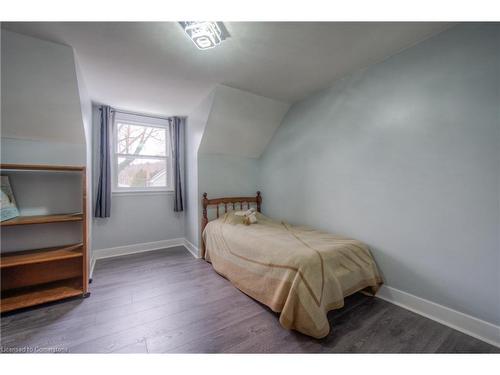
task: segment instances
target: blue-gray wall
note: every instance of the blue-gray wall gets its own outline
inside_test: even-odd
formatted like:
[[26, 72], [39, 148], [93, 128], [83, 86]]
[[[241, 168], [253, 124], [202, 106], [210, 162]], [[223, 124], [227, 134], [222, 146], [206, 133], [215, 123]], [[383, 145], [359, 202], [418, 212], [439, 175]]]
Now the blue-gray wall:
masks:
[[[184, 229], [184, 212], [177, 213], [173, 211], [173, 192], [145, 192], [121, 193], [112, 192], [111, 218], [92, 218], [92, 251], [97, 251], [110, 248], [183, 238], [185, 234]], [[98, 157], [99, 153], [98, 130], [100, 126], [100, 120], [98, 106], [94, 104], [93, 109], [93, 185], [92, 214], [94, 210], [99, 170], [99, 162]]]
[[[206, 191], [209, 199], [213, 198], [237, 196], [255, 196], [258, 189], [259, 173], [258, 171], [259, 159], [241, 156], [212, 154], [202, 154], [198, 153], [198, 179], [200, 196]], [[209, 207], [207, 211], [209, 220], [216, 217], [216, 207]], [[232, 210], [231, 205], [227, 209]], [[201, 214], [199, 220], [201, 221]], [[199, 211], [201, 213], [201, 207]]]
[[387, 285], [496, 324], [500, 324], [499, 272], [500, 230], [500, 169], [499, 70], [500, 24], [462, 24], [338, 82], [333, 87], [294, 105], [286, 116], [260, 161], [260, 183], [264, 198], [263, 211], [273, 217], [310, 225], [331, 232], [344, 234], [364, 241], [370, 245]]
[[210, 197], [214, 198], [232, 196], [255, 196], [258, 189], [258, 159], [246, 157], [229, 155], [205, 154], [198, 154], [198, 167], [199, 189], [201, 193], [207, 192]]

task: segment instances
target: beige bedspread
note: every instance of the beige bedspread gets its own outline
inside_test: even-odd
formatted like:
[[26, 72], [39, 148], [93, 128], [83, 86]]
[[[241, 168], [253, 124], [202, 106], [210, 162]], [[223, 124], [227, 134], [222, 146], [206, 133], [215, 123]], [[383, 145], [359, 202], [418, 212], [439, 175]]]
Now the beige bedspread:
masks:
[[248, 226], [232, 213], [227, 213], [222, 218], [209, 222], [202, 235], [206, 246], [205, 259], [211, 262], [215, 270], [233, 283], [238, 289], [264, 304], [280, 314], [280, 322], [283, 327], [296, 330], [316, 338], [325, 337], [331, 331], [326, 312], [343, 306], [344, 297], [368, 287], [375, 291], [381, 283], [381, 278], [368, 247], [362, 242], [314, 230], [310, 228], [293, 226], [258, 215], [259, 223]]

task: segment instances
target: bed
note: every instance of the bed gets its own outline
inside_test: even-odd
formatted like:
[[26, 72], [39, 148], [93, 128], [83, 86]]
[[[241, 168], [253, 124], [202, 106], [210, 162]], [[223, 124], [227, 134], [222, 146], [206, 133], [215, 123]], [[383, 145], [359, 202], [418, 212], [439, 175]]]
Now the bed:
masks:
[[[303, 226], [295, 226], [268, 218], [261, 213], [262, 198], [259, 191], [255, 197], [239, 197], [208, 199], [206, 193], [203, 194], [202, 243], [201, 257], [212, 264], [215, 271], [229, 280], [235, 287], [279, 314], [279, 322], [284, 328], [293, 329], [315, 338], [323, 338], [329, 334], [330, 326], [327, 316], [328, 311], [342, 307], [346, 296], [362, 291], [374, 294], [383, 281], [368, 247], [362, 242], [337, 235], [333, 235]], [[255, 206], [258, 222], [247, 226], [236, 213], [237, 210], [245, 210]], [[208, 210], [216, 211], [216, 219], [209, 221]]]

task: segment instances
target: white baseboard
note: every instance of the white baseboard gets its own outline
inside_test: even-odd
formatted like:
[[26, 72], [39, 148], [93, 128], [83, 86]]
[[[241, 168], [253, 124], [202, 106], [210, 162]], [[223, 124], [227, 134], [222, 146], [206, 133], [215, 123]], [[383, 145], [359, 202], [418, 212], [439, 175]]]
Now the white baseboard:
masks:
[[197, 259], [199, 259], [200, 258], [199, 253], [199, 249], [187, 239], [184, 239], [184, 245], [189, 252]]
[[500, 348], [500, 327], [493, 324], [463, 313], [416, 296], [391, 287], [383, 285], [376, 295], [377, 297], [445, 325], [495, 346]]
[[174, 239], [164, 240], [152, 242], [135, 244], [123, 246], [101, 249], [97, 249], [93, 251], [93, 259], [97, 260], [101, 259], [114, 257], [138, 253], [156, 250], [169, 248], [179, 246], [185, 246], [185, 238], [176, 238]]
[[144, 243], [101, 249], [93, 250], [90, 262], [89, 278], [92, 278], [95, 265], [97, 260], [102, 259], [116, 257], [138, 253], [175, 247], [180, 246], [184, 246], [194, 258], [199, 259], [199, 252], [198, 248], [185, 238], [176, 238], [173, 239]]

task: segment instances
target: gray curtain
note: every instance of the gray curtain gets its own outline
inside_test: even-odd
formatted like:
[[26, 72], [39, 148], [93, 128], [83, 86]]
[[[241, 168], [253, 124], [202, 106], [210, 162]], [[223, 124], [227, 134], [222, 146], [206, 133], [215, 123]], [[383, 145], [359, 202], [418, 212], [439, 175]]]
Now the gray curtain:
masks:
[[169, 120], [169, 130], [172, 154], [173, 162], [173, 176], [174, 198], [174, 211], [179, 212], [183, 211], [183, 198], [184, 176], [184, 150], [185, 118], [175, 117], [171, 117]]
[[102, 218], [110, 217], [111, 209], [111, 157], [111, 129], [113, 120], [114, 112], [112, 108], [108, 106], [102, 106], [99, 108], [100, 112], [100, 121], [99, 142], [100, 146], [99, 157], [99, 174], [96, 201], [95, 212], [94, 216]]

